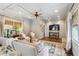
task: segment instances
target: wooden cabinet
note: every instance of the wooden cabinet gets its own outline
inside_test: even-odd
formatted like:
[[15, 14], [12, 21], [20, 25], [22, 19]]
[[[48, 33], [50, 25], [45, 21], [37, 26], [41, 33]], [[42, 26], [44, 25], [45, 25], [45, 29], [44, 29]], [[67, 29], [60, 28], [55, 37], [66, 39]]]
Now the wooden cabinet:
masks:
[[7, 18], [4, 18], [4, 24], [2, 25], [8, 25], [13, 27], [14, 28], [21, 28], [22, 26], [22, 22], [18, 20], [16, 20], [9, 18], [5, 17]]
[[19, 28], [23, 25], [22, 24], [21, 22], [14, 22], [14, 28]]
[[11, 37], [12, 34], [15, 33], [22, 31], [23, 28], [22, 23], [21, 21], [13, 19], [6, 17], [5, 17], [3, 21], [3, 36], [6, 37]]
[[49, 38], [59, 38], [59, 32], [57, 31], [49, 31]]
[[5, 25], [13, 25], [13, 21], [9, 20], [5, 20]]

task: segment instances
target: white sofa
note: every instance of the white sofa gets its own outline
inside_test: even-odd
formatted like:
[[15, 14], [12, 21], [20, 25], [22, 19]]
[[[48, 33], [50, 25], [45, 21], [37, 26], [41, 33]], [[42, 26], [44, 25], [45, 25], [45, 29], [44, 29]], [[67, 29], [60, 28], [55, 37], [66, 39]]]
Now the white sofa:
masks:
[[37, 55], [37, 51], [35, 47], [28, 44], [20, 43], [22, 42], [13, 41], [14, 49], [18, 52], [23, 56], [36, 56]]
[[19, 42], [16, 41], [12, 38], [8, 38], [0, 37], [0, 45], [1, 43], [4, 47], [5, 46], [9, 45], [13, 48], [19, 53], [23, 56], [36, 56], [37, 55], [37, 51], [35, 47], [31, 45]]
[[[10, 38], [6, 38], [0, 37], [0, 44], [4, 45], [6, 45], [4, 46], [9, 45], [13, 48], [20, 54], [23, 56], [47, 56], [48, 55], [45, 49], [44, 50], [44, 46], [43, 46], [41, 42], [41, 44], [37, 43], [39, 44], [36, 44], [36, 46], [34, 46], [29, 43], [30, 44], [21, 42], [14, 40], [16, 39]], [[40, 51], [40, 52], [39, 53], [39, 51]]]
[[31, 45], [32, 43], [31, 44], [25, 43], [18, 41], [13, 41], [14, 49], [23, 56], [49, 56], [48, 51], [48, 47], [45, 47], [43, 43], [41, 42], [42, 43], [39, 42], [35, 45]]

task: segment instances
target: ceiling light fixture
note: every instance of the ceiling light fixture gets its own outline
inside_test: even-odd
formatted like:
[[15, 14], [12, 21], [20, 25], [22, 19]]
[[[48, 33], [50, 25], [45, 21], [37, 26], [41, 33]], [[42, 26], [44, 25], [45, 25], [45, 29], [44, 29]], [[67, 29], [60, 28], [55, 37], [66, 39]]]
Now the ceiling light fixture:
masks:
[[22, 12], [21, 11], [18, 12], [21, 16]]
[[53, 12], [57, 13], [60, 11], [56, 10]]

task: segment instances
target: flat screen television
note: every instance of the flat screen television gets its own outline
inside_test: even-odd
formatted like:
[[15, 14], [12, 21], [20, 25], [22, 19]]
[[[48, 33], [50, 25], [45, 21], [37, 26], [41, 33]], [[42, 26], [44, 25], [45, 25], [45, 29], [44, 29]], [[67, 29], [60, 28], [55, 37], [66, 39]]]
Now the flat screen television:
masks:
[[49, 30], [54, 30], [59, 31], [60, 29], [60, 28], [59, 24], [52, 24], [54, 25], [49, 25]]

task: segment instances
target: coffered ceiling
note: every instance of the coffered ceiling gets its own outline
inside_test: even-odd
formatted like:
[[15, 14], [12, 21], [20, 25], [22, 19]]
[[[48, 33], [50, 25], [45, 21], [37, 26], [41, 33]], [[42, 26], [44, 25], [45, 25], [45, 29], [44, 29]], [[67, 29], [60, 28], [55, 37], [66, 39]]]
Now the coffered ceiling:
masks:
[[64, 19], [67, 15], [68, 11], [71, 9], [72, 5], [72, 3], [20, 3], [14, 4], [4, 3], [0, 3], [0, 14], [3, 15], [18, 19], [21, 19], [22, 20], [23, 18], [34, 19], [32, 18], [36, 16], [34, 16], [35, 12], [39, 12], [38, 13], [42, 15], [39, 17], [43, 17], [45, 19], [51, 18], [51, 20], [53, 20]]

